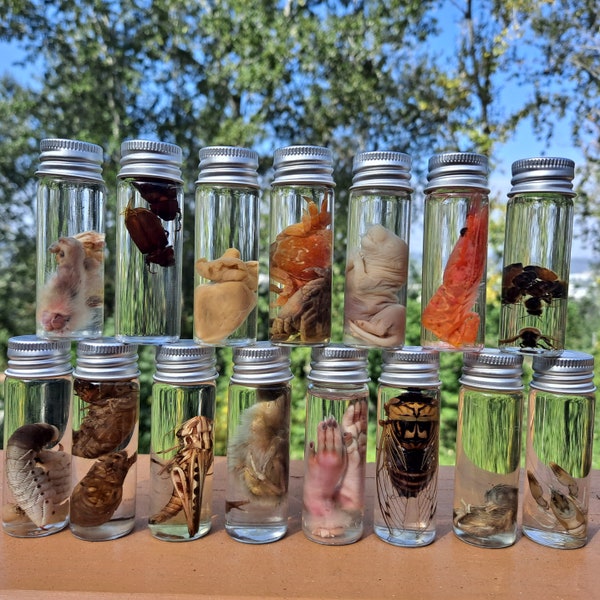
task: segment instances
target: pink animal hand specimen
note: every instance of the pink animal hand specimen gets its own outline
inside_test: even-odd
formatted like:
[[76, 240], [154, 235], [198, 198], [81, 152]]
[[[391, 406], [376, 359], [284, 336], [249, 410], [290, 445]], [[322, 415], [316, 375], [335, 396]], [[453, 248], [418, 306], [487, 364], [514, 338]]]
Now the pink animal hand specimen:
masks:
[[194, 297], [194, 323], [196, 336], [206, 343], [214, 343], [225, 339], [241, 325], [256, 306], [258, 283], [258, 261], [241, 261], [239, 250], [230, 247], [220, 258], [212, 261], [202, 258], [196, 261], [196, 270], [200, 276], [213, 283], [202, 283], [196, 287]]
[[405, 332], [405, 307], [399, 303], [398, 293], [407, 281], [408, 261], [408, 245], [391, 231], [380, 225], [372, 225], [362, 238], [360, 248], [349, 258], [346, 271], [345, 314], [345, 333], [355, 338], [376, 346], [391, 347], [403, 345]]

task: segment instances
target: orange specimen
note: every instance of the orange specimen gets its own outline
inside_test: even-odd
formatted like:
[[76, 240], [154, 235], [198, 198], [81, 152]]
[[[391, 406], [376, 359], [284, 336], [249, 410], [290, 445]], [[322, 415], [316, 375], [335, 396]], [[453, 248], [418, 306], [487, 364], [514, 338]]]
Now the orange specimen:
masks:
[[315, 279], [324, 277], [331, 268], [332, 230], [327, 228], [331, 223], [331, 213], [327, 211], [327, 204], [328, 200], [326, 195], [319, 210], [315, 202], [309, 198], [303, 197], [308, 204], [300, 222], [288, 226], [279, 233], [270, 247], [270, 276], [272, 280], [281, 285], [271, 285], [271, 291], [279, 295], [276, 305], [281, 306], [285, 305], [290, 297], [307, 283]]
[[461, 230], [460, 235], [448, 260], [444, 271], [442, 284], [434, 294], [422, 313], [422, 325], [432, 332], [442, 341], [457, 347], [475, 342], [481, 318], [472, 309], [477, 297], [479, 285], [484, 273], [487, 255], [488, 206], [479, 199], [470, 207], [466, 221], [466, 226]]

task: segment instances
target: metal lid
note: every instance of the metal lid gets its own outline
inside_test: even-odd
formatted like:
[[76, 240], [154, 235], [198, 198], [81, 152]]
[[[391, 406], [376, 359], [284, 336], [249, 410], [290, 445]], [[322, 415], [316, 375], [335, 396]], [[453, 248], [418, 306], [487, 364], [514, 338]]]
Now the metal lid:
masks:
[[138, 355], [138, 344], [122, 343], [111, 337], [79, 341], [77, 348], [77, 361], [73, 376], [93, 380], [105, 380], [110, 381], [133, 378], [139, 376], [140, 372], [137, 363]]
[[233, 347], [233, 373], [230, 379], [231, 383], [246, 385], [256, 385], [286, 382], [292, 379], [293, 375], [290, 368], [290, 350], [286, 347], [272, 345], [268, 342], [258, 342], [254, 345]]
[[72, 369], [71, 362], [71, 340], [49, 340], [41, 339], [32, 334], [9, 338], [7, 351], [8, 367], [5, 371], [5, 375], [20, 378], [43, 378], [59, 376], [71, 373]]
[[324, 147], [304, 145], [300, 146], [289, 146], [275, 150], [273, 166], [275, 173], [272, 185], [301, 185], [312, 186], [316, 185], [335, 186], [333, 178], [333, 156], [331, 150]]
[[427, 176], [428, 182], [424, 191], [428, 193], [437, 188], [450, 187], [460, 187], [481, 189], [489, 192], [487, 179], [488, 173], [488, 157], [476, 153], [460, 152], [450, 152], [435, 155], [429, 159]]
[[410, 172], [412, 161], [410, 156], [404, 153], [389, 151], [358, 152], [353, 161], [353, 182], [350, 189], [355, 190], [375, 188], [393, 188], [399, 190], [411, 192], [413, 189], [410, 184], [411, 173]]
[[153, 379], [157, 382], [186, 385], [214, 380], [218, 375], [216, 367], [216, 355], [214, 347], [197, 345], [193, 340], [181, 340], [178, 342], [165, 344], [157, 348], [155, 360], [156, 370]]
[[182, 149], [176, 145], [164, 142], [144, 140], [131, 140], [121, 143], [121, 169], [118, 175], [119, 178], [138, 177], [149, 177], [172, 180], [181, 183], [183, 182], [181, 173], [182, 155]]
[[439, 353], [434, 350], [424, 349], [419, 346], [413, 347], [407, 346], [398, 350], [383, 350], [382, 355], [382, 371], [378, 380], [380, 384], [407, 387], [439, 387], [441, 383], [439, 376]]
[[60, 176], [93, 181], [103, 183], [102, 171], [103, 149], [96, 144], [75, 140], [52, 138], [47, 138], [40, 141], [40, 163], [35, 175], [40, 176]]
[[518, 391], [523, 389], [522, 370], [523, 356], [519, 354], [501, 352], [497, 349], [484, 349], [480, 352], [464, 352], [463, 360], [462, 376], [459, 380], [461, 384], [482, 389], [492, 389], [500, 391]]
[[572, 183], [574, 176], [575, 163], [571, 159], [556, 157], [535, 157], [515, 161], [512, 165], [512, 177], [511, 181], [512, 187], [508, 195], [510, 197], [518, 193], [545, 192], [550, 192], [564, 194], [570, 196], [575, 196]]
[[208, 185], [243, 186], [258, 189], [259, 185], [257, 172], [258, 166], [258, 153], [247, 148], [228, 146], [213, 146], [200, 149], [199, 154], [199, 173], [196, 185]]
[[572, 395], [592, 393], [597, 389], [594, 383], [594, 356], [582, 352], [564, 350], [560, 356], [552, 357], [541, 355], [535, 355], [532, 362], [533, 376], [529, 387], [541, 390]]
[[331, 344], [327, 346], [313, 347], [312, 351], [311, 370], [308, 375], [308, 379], [313, 382], [351, 384], [368, 383], [370, 379], [367, 368], [368, 350], [347, 346], [340, 344]]

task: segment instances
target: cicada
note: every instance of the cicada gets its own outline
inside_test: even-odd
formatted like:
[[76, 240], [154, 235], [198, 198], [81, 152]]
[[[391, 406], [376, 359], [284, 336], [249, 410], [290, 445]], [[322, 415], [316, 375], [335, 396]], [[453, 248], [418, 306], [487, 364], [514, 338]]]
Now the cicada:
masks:
[[165, 522], [174, 517], [183, 510], [190, 538], [195, 536], [199, 529], [202, 505], [202, 499], [205, 481], [210, 472], [213, 462], [213, 425], [211, 420], [204, 416], [195, 416], [183, 423], [176, 434], [179, 441], [179, 445], [176, 455], [162, 467], [158, 474], [169, 473], [173, 487], [171, 498], [163, 508], [149, 519], [149, 524], [157, 524]]
[[73, 432], [72, 454], [76, 456], [93, 459], [107, 453], [117, 451], [123, 448], [129, 441], [137, 423], [138, 407], [139, 383], [130, 381], [97, 383], [77, 378], [74, 381], [75, 394], [88, 405], [82, 420], [79, 429]]
[[436, 502], [439, 435], [439, 402], [436, 396], [431, 396], [416, 390], [410, 390], [383, 403], [386, 418], [379, 421], [381, 429], [377, 450], [376, 481], [379, 507], [385, 524], [391, 529], [403, 529], [409, 516], [409, 501], [413, 500], [417, 508], [416, 518], [410, 517], [411, 527], [420, 522], [425, 529], [435, 512]]

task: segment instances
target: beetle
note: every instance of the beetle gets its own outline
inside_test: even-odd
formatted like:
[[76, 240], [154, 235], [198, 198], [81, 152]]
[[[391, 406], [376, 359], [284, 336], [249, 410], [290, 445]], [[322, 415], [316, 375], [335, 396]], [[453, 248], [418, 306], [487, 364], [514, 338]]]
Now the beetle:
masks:
[[132, 184], [140, 194], [145, 201], [150, 205], [150, 210], [157, 216], [166, 221], [171, 221], [177, 218], [179, 224], [181, 220], [181, 211], [177, 199], [177, 188], [173, 183], [168, 181], [158, 179], [150, 181], [132, 181]]
[[145, 257], [145, 261], [148, 266], [152, 263], [165, 267], [169, 267], [175, 264], [174, 248], [168, 244], [168, 232], [164, 229], [158, 216], [149, 210], [142, 207], [132, 208], [128, 206], [124, 211], [125, 225], [133, 241], [140, 251]]

